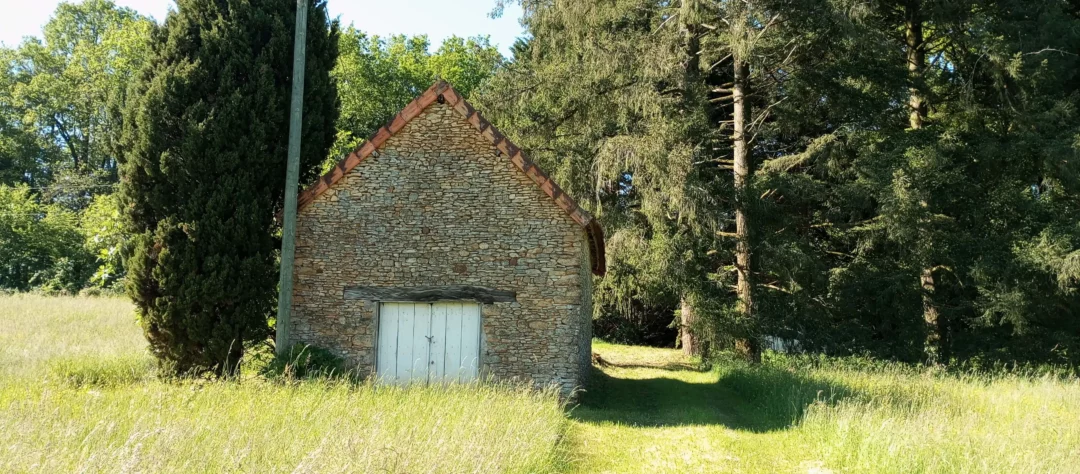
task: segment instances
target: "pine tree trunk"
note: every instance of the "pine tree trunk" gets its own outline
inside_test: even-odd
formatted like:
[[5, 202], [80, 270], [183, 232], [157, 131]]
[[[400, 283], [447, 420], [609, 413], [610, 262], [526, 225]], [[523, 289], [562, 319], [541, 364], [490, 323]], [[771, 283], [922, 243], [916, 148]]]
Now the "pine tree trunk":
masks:
[[[747, 101], [750, 68], [745, 59], [736, 54], [734, 58], [733, 109], [733, 142], [734, 154], [733, 159], [735, 195], [735, 213], [737, 242], [736, 246], [737, 290], [737, 309], [746, 321], [754, 317], [753, 296], [751, 274], [750, 224], [748, 212], [749, 182], [753, 172], [747, 135], [747, 127], [750, 114], [750, 106]], [[736, 350], [748, 360], [755, 363], [761, 362], [760, 348], [755, 334], [737, 341]]]
[[906, 34], [905, 35], [909, 76], [911, 82], [909, 89], [910, 127], [914, 130], [922, 129], [928, 112], [927, 103], [924, 90], [923, 75], [926, 59], [926, 51], [920, 5], [921, 0], [909, 0], [905, 9]]
[[941, 349], [941, 335], [938, 309], [933, 300], [933, 294], [935, 290], [935, 281], [931, 268], [923, 268], [920, 278], [921, 285], [923, 290], [923, 315], [926, 326], [926, 336], [924, 346], [925, 357], [928, 363], [935, 364], [940, 361]]
[[[928, 112], [923, 75], [926, 63], [926, 49], [921, 10], [921, 0], [909, 0], [905, 6], [905, 36], [909, 77], [911, 83], [909, 91], [910, 125], [911, 130], [923, 129]], [[938, 363], [941, 352], [941, 333], [938, 309], [934, 301], [935, 283], [932, 265], [927, 263], [921, 271], [920, 282], [922, 290], [923, 317], [926, 327], [926, 336], [924, 344], [925, 357], [928, 363]], [[921, 206], [927, 208], [929, 203], [922, 200]]]
[[699, 342], [695, 335], [693, 330], [694, 318], [694, 311], [686, 296], [683, 296], [680, 300], [680, 341], [684, 354], [688, 356], [699, 355], [700, 351]]
[[[697, 5], [692, 3], [682, 2], [682, 19], [684, 23], [685, 45], [685, 58], [683, 108], [688, 114], [697, 104], [696, 92], [699, 86], [700, 75], [701, 35], [702, 28], [698, 22], [697, 15], [693, 10]], [[695, 328], [695, 314], [693, 306], [686, 295], [682, 295], [680, 299], [680, 316], [679, 337], [684, 354], [688, 356], [704, 355], [704, 347], [701, 338], [697, 337], [697, 328]]]
[[686, 42], [686, 68], [684, 72], [684, 89], [687, 91], [691, 90], [697, 83], [700, 71], [701, 40], [700, 25], [693, 23], [687, 23], [685, 26]]

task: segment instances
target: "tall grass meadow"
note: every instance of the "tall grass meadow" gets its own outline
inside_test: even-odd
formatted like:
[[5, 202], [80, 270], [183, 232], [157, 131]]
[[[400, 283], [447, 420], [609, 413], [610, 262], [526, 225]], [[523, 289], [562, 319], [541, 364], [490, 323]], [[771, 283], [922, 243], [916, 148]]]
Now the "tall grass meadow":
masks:
[[760, 367], [725, 358], [707, 367], [673, 350], [593, 343], [603, 362], [578, 400], [568, 406], [554, 391], [497, 383], [398, 387], [360, 379], [321, 350], [299, 347], [288, 360], [273, 359], [268, 346], [254, 348], [239, 377], [227, 380], [159, 379], [129, 302], [118, 298], [0, 295], [0, 472], [375, 472], [398, 473], [712, 472], [885, 473], [1080, 473], [1080, 382], [1068, 371], [1039, 368], [1006, 371], [982, 368], [952, 371], [860, 359], [770, 355]]

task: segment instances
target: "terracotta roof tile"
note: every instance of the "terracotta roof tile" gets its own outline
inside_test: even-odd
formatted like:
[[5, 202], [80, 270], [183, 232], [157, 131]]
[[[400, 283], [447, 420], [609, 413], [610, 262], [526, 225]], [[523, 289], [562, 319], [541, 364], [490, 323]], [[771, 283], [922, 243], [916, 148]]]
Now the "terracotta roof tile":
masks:
[[443, 81], [440, 81], [441, 83], [446, 85], [446, 87], [442, 88], [441, 92], [447, 102], [452, 106], [456, 105], [459, 103], [464, 102], [464, 98], [458, 94], [456, 90], [449, 86], [449, 84]]

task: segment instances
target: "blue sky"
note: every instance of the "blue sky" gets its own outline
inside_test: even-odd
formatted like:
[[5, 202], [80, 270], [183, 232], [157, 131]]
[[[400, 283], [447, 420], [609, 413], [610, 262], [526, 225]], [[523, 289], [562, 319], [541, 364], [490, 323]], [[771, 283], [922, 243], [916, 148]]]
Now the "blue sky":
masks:
[[[377, 35], [401, 34], [414, 35], [427, 33], [436, 47], [446, 37], [453, 35], [464, 36], [488, 35], [503, 53], [507, 54], [516, 37], [524, 34], [519, 24], [520, 7], [508, 7], [502, 18], [492, 19], [487, 15], [495, 7], [495, 0], [327, 0], [332, 15], [339, 16], [343, 25], [354, 24], [358, 29]], [[0, 42], [8, 46], [17, 45], [24, 36], [40, 36], [41, 28], [48, 20], [60, 0], [0, 0]], [[170, 7], [175, 7], [174, 0], [113, 0], [116, 4], [128, 7], [161, 21]]]

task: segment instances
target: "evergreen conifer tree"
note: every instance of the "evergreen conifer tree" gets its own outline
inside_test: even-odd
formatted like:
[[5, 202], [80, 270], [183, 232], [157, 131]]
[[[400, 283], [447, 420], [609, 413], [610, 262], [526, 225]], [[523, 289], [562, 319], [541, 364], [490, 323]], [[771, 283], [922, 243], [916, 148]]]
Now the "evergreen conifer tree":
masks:
[[[132, 244], [126, 253], [127, 292], [134, 301], [153, 354], [176, 373], [209, 373], [224, 375], [234, 372], [246, 346], [269, 337], [277, 283], [275, 214], [282, 206], [285, 174], [296, 2], [292, 0], [178, 0], [176, 10], [153, 32], [151, 57], [130, 90], [132, 98], [125, 108], [121, 163], [121, 205]], [[338, 27], [328, 17], [325, 1], [311, 0], [308, 17], [306, 74], [301, 159], [302, 180], [310, 181], [334, 140], [334, 124], [338, 114], [335, 86], [329, 75], [337, 55]]]
[[[624, 0], [617, 2], [523, 2], [532, 38], [506, 71], [498, 75], [478, 101], [535, 156], [550, 167], [580, 196], [596, 196], [599, 214], [609, 227], [610, 269], [594, 295], [602, 308], [631, 313], [639, 303], [679, 305], [680, 342], [689, 353], [703, 353], [709, 342], [725, 347], [735, 342], [748, 359], [759, 360], [762, 325], [756, 314], [758, 284], [788, 292], [776, 284], [784, 270], [786, 241], [758, 240], [754, 214], [762, 211], [762, 194], [753, 182], [754, 156], [770, 160], [808, 144], [796, 143], [790, 149], [777, 145], [774, 108], [784, 100], [781, 94], [794, 71], [820, 52], [791, 46], [822, 43], [822, 25], [807, 19], [833, 12], [826, 1], [746, 2]], [[754, 254], [780, 256], [761, 267], [750, 255]]]

